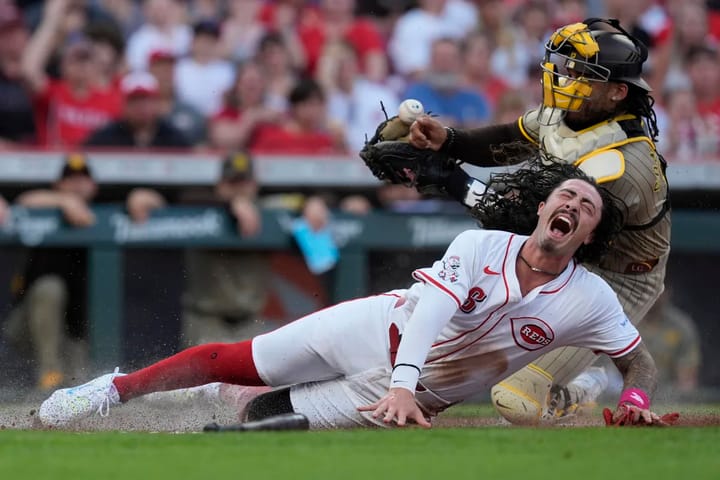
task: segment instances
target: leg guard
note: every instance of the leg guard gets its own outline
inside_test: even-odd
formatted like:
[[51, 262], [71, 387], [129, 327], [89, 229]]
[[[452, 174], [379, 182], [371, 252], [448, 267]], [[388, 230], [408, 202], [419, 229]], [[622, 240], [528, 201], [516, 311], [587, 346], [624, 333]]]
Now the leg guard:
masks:
[[244, 421], [255, 421], [277, 415], [290, 413], [294, 412], [290, 397], [290, 387], [278, 389], [259, 395], [249, 402], [244, 413], [240, 418], [244, 417]]
[[548, 397], [553, 381], [552, 375], [532, 363], [494, 386], [491, 390], [491, 400], [498, 413], [513, 424], [524, 425], [535, 425], [539, 423], [547, 407]]

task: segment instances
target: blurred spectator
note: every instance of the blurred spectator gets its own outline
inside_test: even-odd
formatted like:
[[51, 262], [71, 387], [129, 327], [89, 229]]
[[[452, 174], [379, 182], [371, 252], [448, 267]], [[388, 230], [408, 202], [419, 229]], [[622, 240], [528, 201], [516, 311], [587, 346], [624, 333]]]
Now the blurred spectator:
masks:
[[[64, 383], [66, 379], [74, 379], [86, 365], [87, 345], [87, 322], [86, 313], [87, 287], [86, 283], [87, 259], [86, 248], [33, 248], [28, 253], [24, 271], [14, 280], [16, 299], [15, 307], [4, 324], [4, 335], [29, 358], [34, 358], [37, 364], [37, 387], [43, 390], [53, 390]], [[89, 206], [99, 190], [82, 155], [73, 154], [68, 156], [58, 179], [51, 188], [27, 191], [16, 198], [16, 204], [28, 208], [59, 208], [66, 222], [75, 227], [82, 228], [94, 224], [95, 217]]]
[[[42, 22], [32, 37], [23, 55], [22, 62], [23, 75], [33, 95], [38, 141], [42, 146], [76, 146], [82, 143], [90, 132], [106, 124], [117, 116], [121, 109], [121, 96], [114, 87], [106, 88], [97, 85], [98, 76], [97, 65], [93, 58], [92, 45], [87, 37], [76, 31], [65, 37], [64, 22], [70, 3], [66, 0], [53, 0], [46, 5]], [[60, 79], [50, 79], [45, 71], [47, 62], [54, 48], [58, 44], [62, 45], [60, 65]]]
[[221, 52], [224, 57], [235, 62], [242, 62], [252, 59], [259, 49], [260, 42], [267, 32], [266, 28], [259, 19], [259, 14], [262, 4], [262, 0], [228, 0], [227, 5], [227, 17], [222, 21], [221, 36]]
[[314, 8], [306, 5], [306, 0], [268, 0], [264, 2], [259, 14], [259, 19], [268, 32], [277, 33], [281, 35], [288, 50], [294, 66], [300, 70], [304, 70], [307, 64], [307, 60], [304, 48], [298, 34], [298, 30], [301, 16], [306, 8]]
[[646, 45], [649, 49], [648, 63], [644, 69], [644, 76], [654, 91], [661, 91], [665, 80], [672, 50], [671, 36], [672, 32], [672, 21], [664, 7], [656, 0], [634, 0], [630, 2], [626, 0], [605, 0], [607, 11], [607, 17], [619, 19], [621, 24], [632, 34]]
[[366, 136], [371, 137], [379, 123], [385, 119], [381, 106], [381, 102], [389, 116], [397, 115], [399, 101], [394, 92], [384, 85], [369, 80], [359, 73], [358, 57], [352, 46], [347, 43], [337, 43], [326, 49], [320, 60], [318, 73], [320, 81], [324, 86], [328, 96], [328, 115], [333, 128], [345, 132], [346, 142], [351, 152], [358, 152], [364, 144]]
[[585, 19], [594, 15], [589, 14], [588, 0], [557, 0], [556, 2], [552, 1], [546, 2], [546, 5], [554, 10], [554, 12], [549, 12], [552, 16], [551, 30], [554, 30], [562, 26], [571, 24], [581, 22]]
[[[267, 253], [243, 250], [193, 249], [187, 251], [185, 256], [186, 282], [183, 298], [182, 333], [181, 343], [184, 347], [209, 342], [229, 342], [243, 340], [271, 329], [259, 318], [267, 299], [271, 272]], [[258, 187], [253, 175], [252, 158], [245, 152], [234, 152], [224, 160], [212, 197], [203, 200], [203, 204], [216, 204], [227, 208], [236, 221], [239, 235], [245, 238], [256, 236], [262, 228], [260, 213], [256, 204]], [[146, 189], [136, 189], [128, 196], [128, 210], [133, 220], [139, 222], [146, 221], [153, 209], [162, 208], [166, 201], [157, 191]]]
[[221, 111], [210, 121], [209, 134], [212, 146], [226, 151], [242, 149], [246, 148], [252, 136], [258, 127], [264, 124], [279, 121], [282, 113], [270, 107], [266, 92], [267, 84], [263, 71], [257, 63], [248, 62], [237, 69], [237, 78], [234, 85], [225, 96], [225, 104]]
[[716, 50], [707, 46], [693, 48], [689, 51], [686, 60], [688, 74], [696, 100], [697, 110], [710, 129], [716, 131], [720, 130], [720, 59]]
[[15, 144], [26, 144], [33, 143], [35, 139], [35, 128], [31, 97], [24, 86], [21, 65], [23, 52], [28, 42], [29, 34], [20, 12], [10, 0], [0, 0], [0, 119], [0, 147]]
[[171, 51], [178, 58], [185, 56], [189, 51], [192, 38], [192, 31], [190, 27], [183, 23], [182, 10], [179, 0], [144, 0], [143, 10], [146, 23], [141, 26], [128, 40], [126, 56], [128, 65], [131, 70], [146, 70], [150, 54], [154, 51], [160, 50]]
[[187, 148], [191, 144], [181, 131], [172, 126], [163, 115], [157, 80], [149, 72], [134, 72], [125, 76], [119, 84], [125, 100], [123, 112], [121, 118], [93, 132], [85, 144], [89, 146], [108, 147], [173, 148]]
[[305, 8], [313, 8], [307, 5], [307, 0], [265, 0], [259, 14], [259, 18], [269, 31], [281, 31], [287, 28], [291, 28], [295, 29], [299, 23], [301, 15]]
[[524, 5], [517, 13], [517, 18], [512, 27], [503, 29], [496, 38], [497, 46], [491, 57], [491, 69], [494, 75], [501, 76], [506, 83], [512, 88], [521, 88], [526, 84], [528, 72], [531, 66], [536, 69], [545, 52], [544, 48], [546, 40], [550, 35], [551, 25], [551, 18], [546, 5], [543, 1], [533, 0]]
[[508, 90], [500, 96], [497, 103], [492, 122], [494, 124], [507, 124], [518, 120], [528, 109], [536, 106], [536, 104], [529, 104], [527, 97], [522, 91], [512, 90]]
[[662, 131], [661, 141], [658, 147], [671, 163], [685, 163], [702, 162], [717, 155], [720, 145], [720, 124], [708, 122], [706, 118], [699, 114], [695, 95], [690, 88], [674, 90], [668, 94], [665, 103], [665, 109], [667, 117], [667, 125]]
[[155, 51], [149, 57], [149, 72], [156, 78], [158, 85], [160, 109], [162, 115], [172, 126], [181, 131], [191, 145], [200, 145], [206, 141], [207, 133], [207, 122], [205, 117], [191, 106], [177, 98], [175, 92], [175, 58], [170, 51]]
[[210, 116], [218, 112], [222, 104], [222, 96], [231, 87], [235, 75], [233, 66], [219, 56], [219, 26], [215, 23], [208, 20], [195, 24], [190, 56], [179, 60], [176, 65], [175, 76], [175, 88], [178, 98], [191, 106], [206, 116]]
[[478, 30], [484, 32], [493, 40], [493, 44], [497, 44], [498, 41], [502, 39], [504, 32], [508, 29], [511, 24], [510, 18], [512, 13], [512, 6], [505, 0], [475, 0], [478, 9], [479, 19]]
[[207, 21], [218, 22], [223, 14], [223, 9], [226, 2], [222, 0], [193, 0], [185, 2], [186, 20], [191, 24]]
[[435, 40], [432, 46], [430, 66], [418, 82], [410, 85], [405, 94], [405, 98], [413, 98], [422, 102], [426, 112], [430, 112], [440, 117], [440, 121], [448, 125], [467, 128], [478, 126], [490, 120], [491, 112], [489, 102], [485, 96], [463, 85], [462, 78], [462, 60], [458, 41], [449, 38]]
[[322, 154], [341, 153], [347, 150], [343, 131], [332, 130], [328, 122], [325, 95], [320, 85], [312, 80], [306, 79], [300, 81], [292, 90], [289, 97], [290, 107], [287, 118], [277, 124], [267, 124], [259, 126], [251, 139], [250, 148], [254, 151], [266, 153], [285, 153]]
[[371, 18], [383, 39], [387, 39], [391, 36], [392, 30], [398, 18], [412, 7], [415, 6], [415, 0], [357, 0], [356, 14]]
[[707, 45], [716, 46], [719, 40], [711, 36], [709, 30], [709, 22], [706, 7], [703, 1], [693, 0], [676, 6], [673, 13], [672, 52], [666, 77], [663, 83], [663, 88], [670, 90], [687, 85], [689, 81], [687, 77], [685, 62], [687, 56], [691, 49]]
[[493, 48], [492, 42], [489, 36], [482, 32], [473, 32], [465, 39], [462, 50], [462, 57], [464, 84], [470, 89], [480, 94], [485, 95], [491, 106], [495, 106], [499, 98], [509, 88], [502, 77], [493, 73], [490, 68], [490, 60]]
[[112, 17], [117, 24], [119, 29], [122, 33], [124, 40], [132, 34], [144, 23], [142, 8], [139, 1], [135, 0], [95, 0], [95, 3]]
[[357, 53], [359, 60], [360, 70], [370, 81], [379, 81], [386, 78], [388, 71], [388, 61], [384, 50], [383, 41], [378, 30], [370, 20], [355, 17], [355, 0], [319, 0], [319, 10], [308, 9], [299, 26], [298, 33], [304, 47], [307, 58], [307, 68], [311, 75], [315, 73], [319, 59], [324, 49], [336, 42], [345, 41], [352, 45]]
[[89, 25], [85, 32], [91, 43], [93, 61], [96, 65], [95, 72], [97, 76], [95, 82], [98, 87], [103, 88], [114, 88], [125, 70], [124, 55], [125, 42], [121, 32], [111, 23], [97, 23]]
[[701, 360], [700, 340], [696, 325], [692, 318], [672, 303], [670, 288], [666, 288], [665, 292], [655, 303], [642, 322], [637, 325], [644, 343], [654, 358], [658, 371], [658, 386], [661, 391], [669, 392], [690, 392], [698, 388], [698, 379]]
[[270, 33], [262, 38], [256, 58], [257, 63], [262, 67], [266, 94], [266, 104], [275, 110], [284, 111], [288, 108], [288, 95], [299, 79], [298, 72], [302, 68], [293, 64], [292, 57], [284, 37], [277, 33]]
[[439, 38], [451, 38], [460, 39], [477, 26], [477, 14], [474, 7], [466, 2], [455, 0], [418, 0], [418, 7], [411, 10], [404, 14], [398, 19], [388, 45], [390, 58], [396, 71], [402, 75], [409, 77], [415, 77], [428, 68], [430, 61], [432, 44]]

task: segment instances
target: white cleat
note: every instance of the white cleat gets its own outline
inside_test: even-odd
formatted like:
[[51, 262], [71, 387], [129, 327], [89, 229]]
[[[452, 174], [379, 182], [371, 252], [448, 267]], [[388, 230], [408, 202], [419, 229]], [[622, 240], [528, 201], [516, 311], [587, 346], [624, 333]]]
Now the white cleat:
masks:
[[125, 374], [118, 373], [118, 367], [114, 372], [99, 377], [80, 386], [57, 390], [46, 400], [42, 403], [37, 416], [44, 426], [55, 427], [63, 427], [81, 419], [86, 418], [96, 413], [103, 417], [108, 415], [110, 406], [120, 403], [118, 392], [113, 383], [113, 378]]

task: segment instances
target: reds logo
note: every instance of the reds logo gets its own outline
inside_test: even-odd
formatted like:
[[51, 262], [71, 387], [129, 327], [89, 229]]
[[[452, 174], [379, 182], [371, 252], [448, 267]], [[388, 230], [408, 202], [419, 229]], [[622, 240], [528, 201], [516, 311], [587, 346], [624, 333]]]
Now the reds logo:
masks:
[[442, 261], [443, 265], [443, 269], [439, 272], [438, 276], [442, 279], [452, 283], [456, 282], [458, 280], [459, 274], [457, 270], [460, 268], [460, 258], [457, 256], [451, 256], [446, 259]]
[[517, 345], [525, 350], [534, 351], [549, 345], [554, 339], [554, 333], [551, 327], [541, 319], [533, 317], [520, 317], [518, 318], [511, 318], [511, 324], [513, 337]]

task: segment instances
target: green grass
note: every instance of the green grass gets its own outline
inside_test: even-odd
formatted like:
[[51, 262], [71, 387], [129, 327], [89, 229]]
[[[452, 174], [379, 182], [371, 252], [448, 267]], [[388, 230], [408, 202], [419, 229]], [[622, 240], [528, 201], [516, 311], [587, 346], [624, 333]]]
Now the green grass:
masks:
[[196, 434], [76, 433], [0, 430], [0, 479], [152, 479], [199, 478], [245, 479], [272, 478], [292, 480], [306, 479], [426, 479], [449, 480], [472, 479], [593, 479], [612, 480], [623, 478], [639, 480], [683, 479], [720, 479], [720, 428], [630, 428], [622, 429], [588, 428], [528, 429], [514, 428], [465, 428], [461, 429], [364, 430], [319, 432]]

